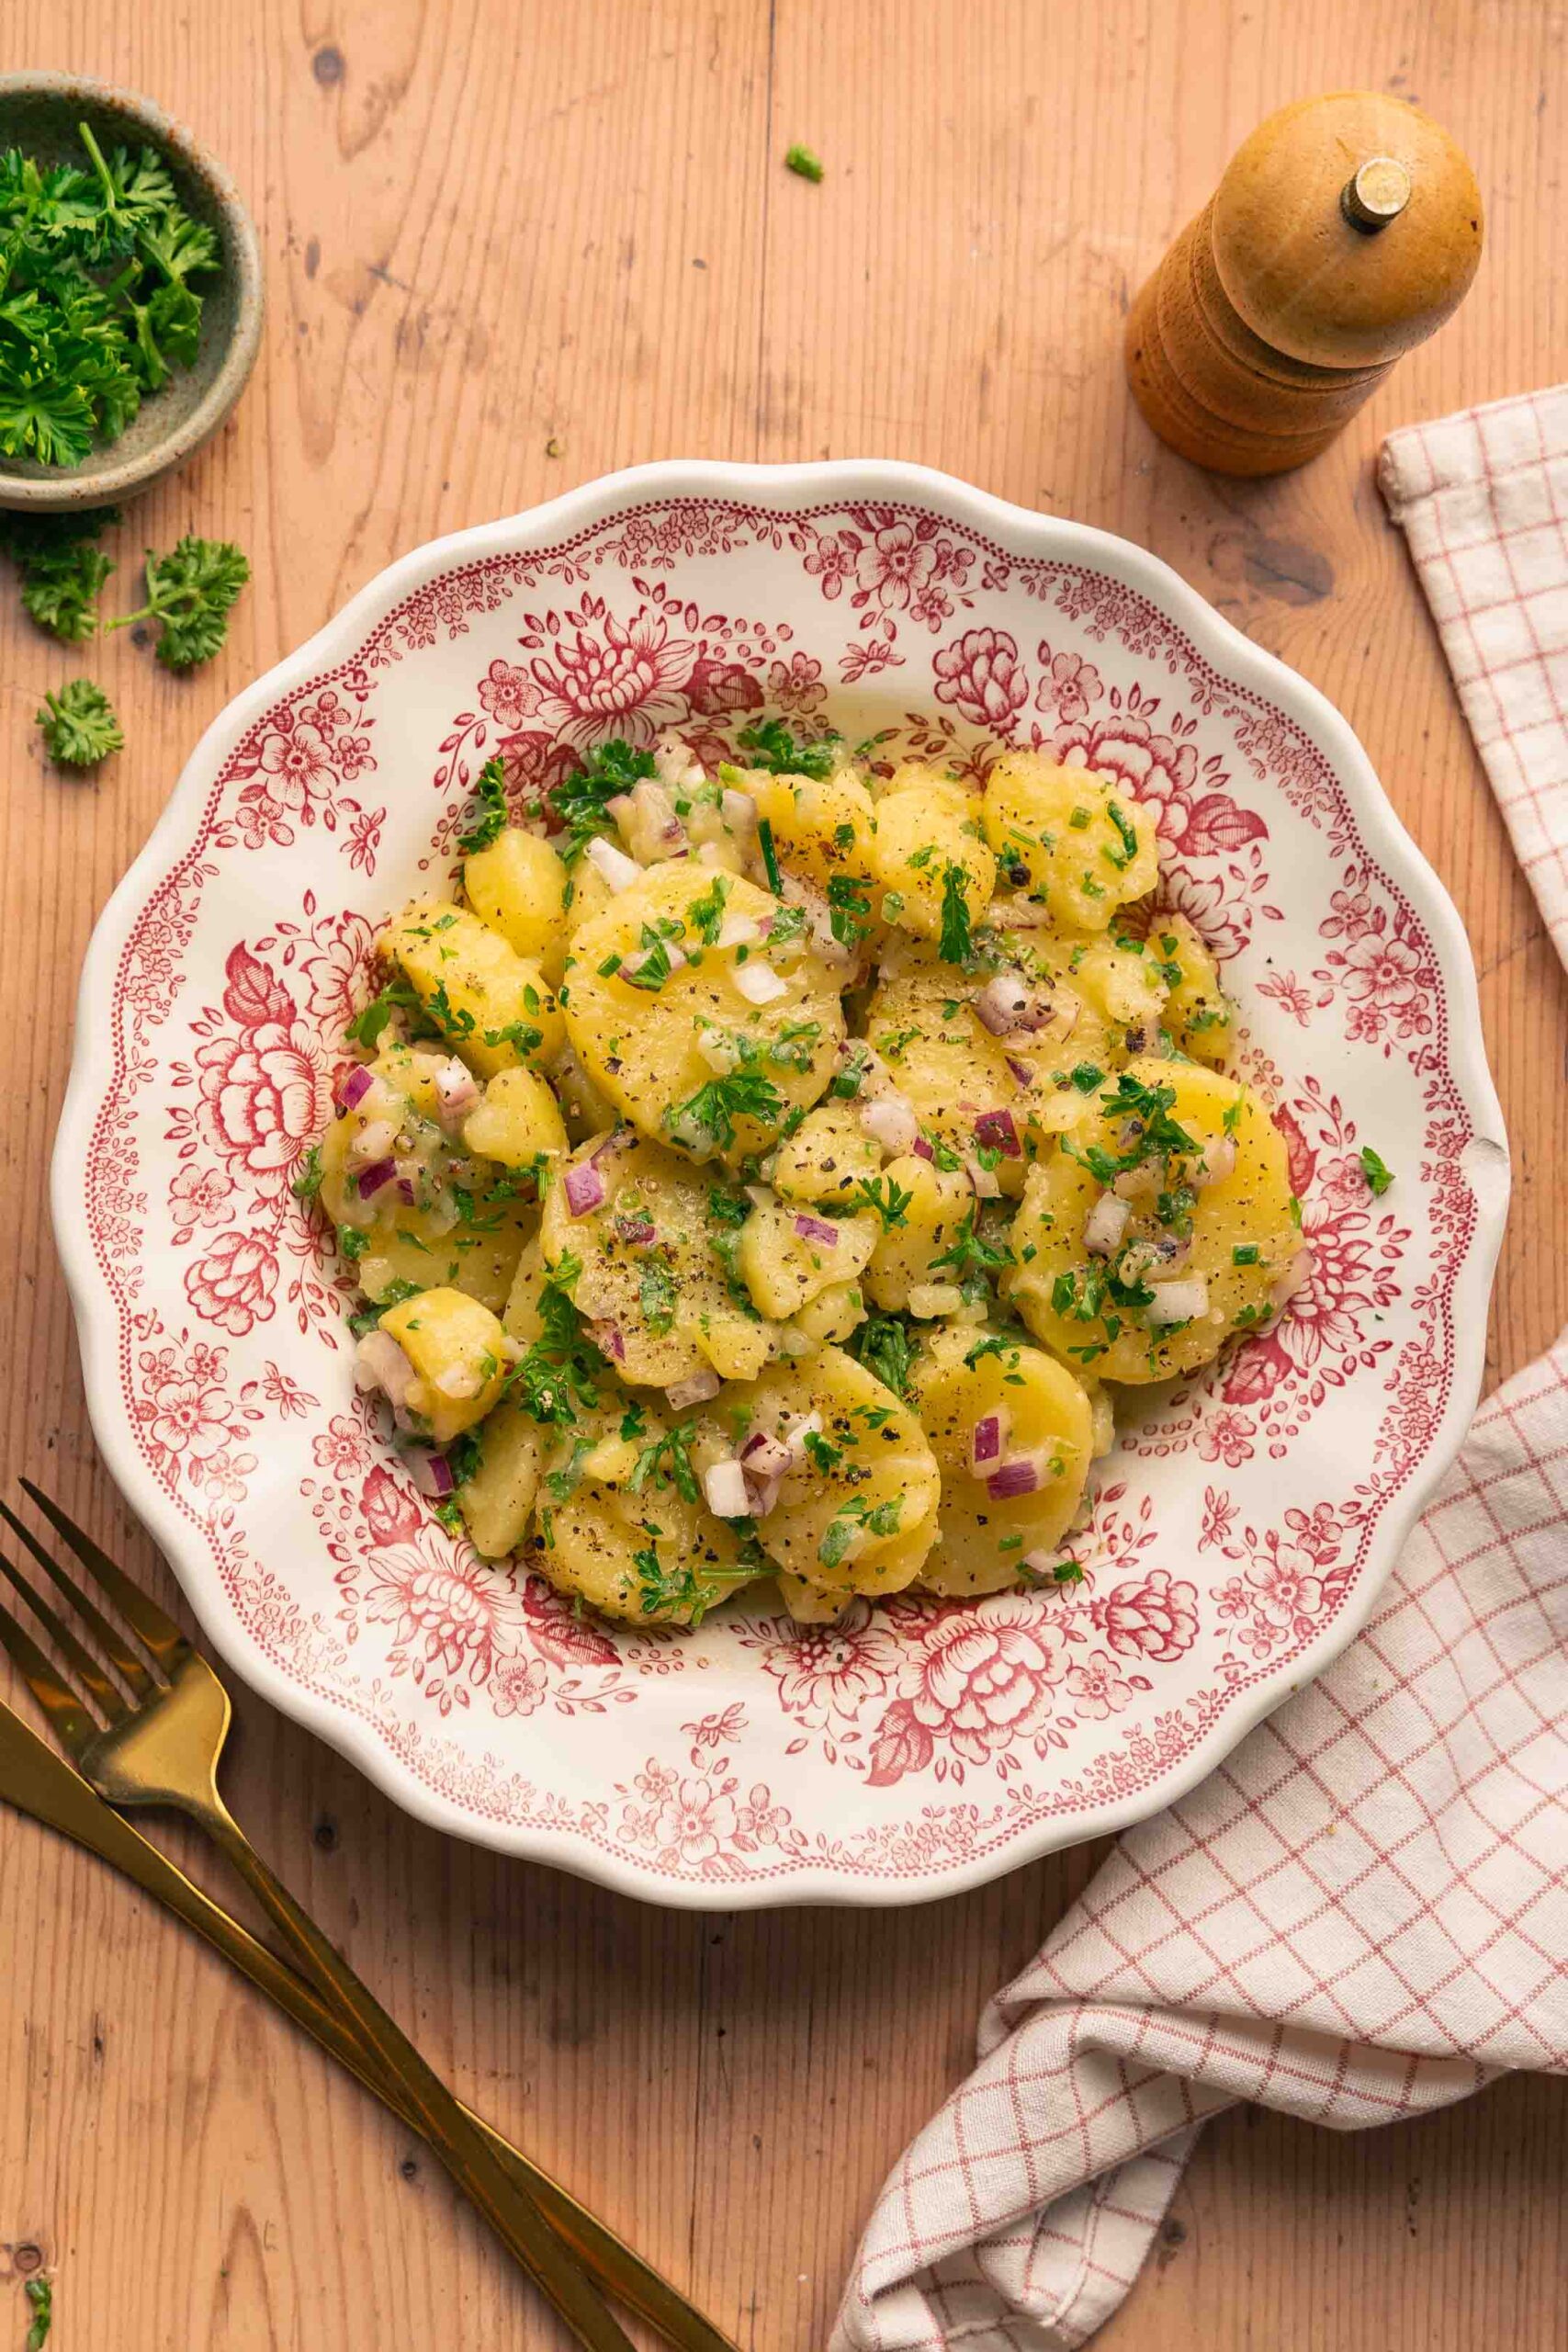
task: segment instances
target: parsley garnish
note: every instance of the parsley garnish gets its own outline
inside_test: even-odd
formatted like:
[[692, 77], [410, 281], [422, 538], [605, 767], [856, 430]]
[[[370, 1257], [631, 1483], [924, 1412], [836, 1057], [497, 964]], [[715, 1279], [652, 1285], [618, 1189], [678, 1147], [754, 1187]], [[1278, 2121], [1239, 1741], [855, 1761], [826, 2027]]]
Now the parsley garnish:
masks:
[[819, 782], [830, 774], [836, 764], [841, 739], [834, 732], [808, 741], [795, 737], [784, 720], [776, 718], [741, 730], [736, 738], [739, 747], [750, 755], [750, 766], [775, 774], [800, 775]]
[[101, 688], [84, 676], [63, 684], [57, 694], [48, 693], [35, 718], [51, 757], [60, 764], [85, 767], [94, 766], [124, 746], [124, 735], [112, 707]]
[[869, 1372], [897, 1396], [907, 1401], [909, 1394], [908, 1381], [913, 1354], [908, 1325], [897, 1317], [873, 1314], [863, 1322], [846, 1342], [847, 1351]]
[[824, 177], [824, 166], [817, 156], [807, 148], [798, 142], [793, 144], [787, 149], [784, 160], [786, 168], [795, 175], [818, 185]]
[[691, 1503], [701, 1500], [701, 1488], [687, 1451], [695, 1427], [690, 1419], [650, 1440], [641, 1448], [626, 1484], [638, 1493], [650, 1477], [659, 1486], [673, 1486], [679, 1497]]
[[727, 874], [716, 875], [708, 892], [690, 903], [686, 911], [686, 922], [705, 944], [715, 944], [722, 923], [724, 910], [731, 887], [731, 879]]
[[118, 509], [106, 507], [72, 513], [7, 515], [0, 519], [0, 541], [17, 566], [22, 581], [22, 603], [33, 620], [64, 642], [81, 642], [95, 634], [99, 625], [97, 597], [115, 566], [111, 559], [93, 544], [109, 524], [118, 521]]
[[943, 961], [965, 966], [974, 955], [970, 919], [964, 890], [967, 876], [962, 865], [949, 863], [943, 869], [941, 927], [939, 953]]
[[167, 669], [186, 670], [206, 662], [220, 650], [227, 637], [229, 611], [251, 575], [247, 559], [235, 544], [186, 535], [166, 556], [147, 551], [144, 567], [148, 602], [137, 611], [112, 619], [107, 626], [112, 631], [149, 618], [159, 624], [156, 656]]
[[737, 1120], [746, 1118], [769, 1125], [776, 1124], [784, 1101], [777, 1087], [760, 1070], [744, 1068], [705, 1082], [685, 1102], [664, 1113], [664, 1125], [672, 1135], [695, 1127], [719, 1148], [727, 1148], [734, 1142]]
[[1371, 1147], [1362, 1146], [1359, 1155], [1360, 1165], [1370, 1192], [1375, 1197], [1380, 1197], [1389, 1189], [1394, 1180], [1393, 1173]]
[[316, 1198], [321, 1189], [323, 1174], [321, 1163], [321, 1145], [314, 1142], [301, 1157], [299, 1170], [291, 1182], [290, 1189], [294, 1197], [302, 1203], [309, 1204]]
[[581, 1335], [577, 1313], [565, 1284], [580, 1270], [564, 1257], [540, 1292], [537, 1306], [541, 1332], [508, 1375], [505, 1389], [517, 1391], [524, 1408], [536, 1422], [571, 1424], [577, 1418], [574, 1403], [592, 1409], [599, 1403], [598, 1380], [604, 1368], [602, 1354]]
[[661, 1336], [669, 1332], [672, 1327], [678, 1294], [673, 1275], [661, 1259], [650, 1256], [643, 1261], [639, 1276], [639, 1305], [648, 1328], [656, 1335]]
[[357, 1310], [349, 1317], [349, 1329], [354, 1336], [360, 1337], [378, 1325], [382, 1316], [393, 1306], [419, 1295], [422, 1289], [421, 1283], [397, 1277], [380, 1298]]
[[971, 1272], [987, 1272], [998, 1271], [1012, 1263], [1011, 1250], [1003, 1243], [989, 1243], [976, 1231], [976, 1210], [972, 1206], [966, 1213], [959, 1227], [957, 1237], [949, 1250], [930, 1261], [932, 1274], [946, 1267], [958, 1278]]
[[783, 886], [771, 822], [767, 818], [760, 818], [758, 824], [759, 842], [770, 890], [775, 898], [782, 897]]
[[479, 807], [469, 827], [457, 836], [456, 848], [465, 857], [489, 847], [506, 827], [509, 813], [505, 786], [504, 763], [497, 754], [484, 763], [474, 782], [473, 796]]
[[863, 883], [850, 876], [835, 874], [829, 877], [827, 888], [830, 931], [835, 941], [852, 949], [858, 947], [870, 929], [870, 898]]
[[24, 2293], [33, 2314], [25, 2341], [25, 2352], [41, 2352], [50, 2335], [52, 2320], [52, 2286], [49, 2278], [32, 2278], [24, 2281]]
[[873, 1507], [858, 1497], [841, 1505], [821, 1537], [818, 1556], [822, 1565], [831, 1569], [840, 1565], [850, 1550], [859, 1529], [877, 1537], [897, 1533], [902, 1513], [902, 1498], [897, 1496]]
[[564, 828], [564, 839], [556, 845], [568, 865], [577, 862], [591, 839], [612, 829], [608, 802], [630, 792], [637, 782], [653, 778], [657, 772], [652, 753], [615, 738], [589, 752], [581, 770], [551, 787], [547, 798]]
[[863, 1178], [856, 1183], [854, 1197], [877, 1215], [884, 1232], [907, 1224], [906, 1213], [913, 1199], [913, 1192], [901, 1187], [890, 1176], [873, 1179]]

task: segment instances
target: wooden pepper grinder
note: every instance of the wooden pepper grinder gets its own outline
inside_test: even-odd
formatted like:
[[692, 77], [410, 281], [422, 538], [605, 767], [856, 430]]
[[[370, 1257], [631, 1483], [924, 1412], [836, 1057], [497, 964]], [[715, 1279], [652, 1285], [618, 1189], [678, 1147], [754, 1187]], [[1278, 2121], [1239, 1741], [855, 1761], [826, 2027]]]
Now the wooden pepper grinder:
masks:
[[1412, 107], [1378, 93], [1348, 91], [1292, 103], [1260, 124], [1234, 156], [1211, 202], [1175, 242], [1135, 300], [1129, 321], [1125, 355], [1133, 390], [1152, 429], [1193, 463], [1231, 475], [1266, 476], [1302, 465], [1326, 447], [1402, 355], [1433, 332], [1459, 304], [1477, 271], [1483, 236], [1481, 197], [1467, 158], [1441, 128]]

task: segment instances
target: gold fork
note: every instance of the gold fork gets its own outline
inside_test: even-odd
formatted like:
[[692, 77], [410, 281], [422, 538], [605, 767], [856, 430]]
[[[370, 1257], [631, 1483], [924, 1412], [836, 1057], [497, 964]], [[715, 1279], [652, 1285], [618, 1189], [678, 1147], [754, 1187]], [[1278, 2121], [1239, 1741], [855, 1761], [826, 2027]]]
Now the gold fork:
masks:
[[[188, 1878], [130, 1823], [103, 1801], [70, 1763], [0, 1702], [0, 1800], [110, 1864], [184, 1921], [407, 2122], [415, 2123], [400, 2086], [388, 2082], [351, 2030], [304, 1979]], [[490, 2125], [478, 2119], [504, 2166], [609, 2291], [683, 2352], [739, 2352], [739, 2347], [619, 2236]]]
[[166, 1614], [32, 1482], [23, 1478], [23, 1489], [122, 1616], [152, 1663], [151, 1670], [75, 1581], [2, 1501], [0, 1514], [69, 1602], [97, 1656], [3, 1552], [0, 1565], [82, 1685], [80, 1692], [6, 1611], [0, 1607], [0, 1638], [84, 1777], [111, 1806], [169, 1805], [195, 1820], [245, 1880], [321, 1994], [348, 2021], [382, 2072], [404, 2092], [412, 2120], [457, 2185], [486, 2219], [583, 2346], [594, 2352], [634, 2352], [634, 2347], [585, 2272], [506, 2171], [480, 2129], [251, 1846], [218, 1793], [217, 1770], [232, 1715], [228, 1694], [213, 1670]]

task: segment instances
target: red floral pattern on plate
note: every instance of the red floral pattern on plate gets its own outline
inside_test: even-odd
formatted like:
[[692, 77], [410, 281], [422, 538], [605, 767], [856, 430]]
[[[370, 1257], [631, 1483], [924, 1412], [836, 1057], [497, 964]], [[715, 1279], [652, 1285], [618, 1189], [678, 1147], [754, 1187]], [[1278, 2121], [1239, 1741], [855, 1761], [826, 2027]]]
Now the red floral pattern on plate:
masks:
[[[1004, 543], [938, 505], [780, 504], [671, 496], [617, 509], [550, 547], [518, 544], [439, 571], [387, 608], [335, 663], [282, 692], [200, 767], [180, 844], [142, 893], [97, 1009], [111, 1044], [74, 1184], [119, 1363], [112, 1411], [234, 1628], [320, 1722], [350, 1724], [392, 1784], [423, 1792], [477, 1832], [686, 1899], [752, 1900], [795, 1888], [936, 1892], [1160, 1798], [1215, 1730], [1284, 1682], [1362, 1591], [1375, 1531], [1422, 1468], [1457, 1380], [1452, 1301], [1479, 1235], [1465, 1158], [1475, 1119], [1451, 1056], [1450, 989], [1417, 904], [1368, 851], [1347, 788], [1296, 719], [1202, 655], [1176, 611], [1107, 571]], [[736, 1608], [689, 1637], [582, 1621], [540, 1580], [488, 1565], [431, 1521], [350, 1388], [340, 1272], [289, 1186], [321, 1119], [378, 919], [446, 863], [477, 767], [500, 751], [517, 807], [532, 805], [579, 745], [674, 727], [710, 761], [764, 707], [875, 738], [879, 763], [926, 756], [977, 781], [1000, 743], [1040, 748], [1100, 769], [1157, 817], [1170, 893], [1225, 958], [1247, 1021], [1247, 1069], [1280, 1104], [1314, 1270], [1287, 1319], [1145, 1411], [1100, 1474], [1074, 1585], [957, 1604], [858, 1602], [830, 1629]], [[1399, 1190], [1374, 1203], [1359, 1174], [1364, 1139], [1399, 1167]]]

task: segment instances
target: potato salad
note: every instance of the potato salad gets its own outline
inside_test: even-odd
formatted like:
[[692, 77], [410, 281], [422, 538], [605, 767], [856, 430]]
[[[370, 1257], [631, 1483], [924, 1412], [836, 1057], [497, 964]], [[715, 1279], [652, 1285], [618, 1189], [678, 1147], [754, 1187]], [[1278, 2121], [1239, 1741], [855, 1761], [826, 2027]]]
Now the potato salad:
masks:
[[386, 1400], [395, 1444], [435, 1510], [489, 1558], [521, 1557], [563, 1592], [615, 1618], [689, 1626], [752, 1580], [772, 1577], [797, 1619], [831, 1620], [854, 1594], [974, 1595], [1077, 1578], [1071, 1543], [1092, 1461], [1113, 1442], [1113, 1392], [1190, 1374], [1284, 1306], [1303, 1268], [1298, 1210], [1270, 1107], [1226, 1069], [1233, 1016], [1202, 938], [1162, 901], [1155, 818], [1120, 787], [1035, 752], [1002, 752], [979, 789], [928, 765], [887, 765], [830, 736], [802, 741], [776, 719], [741, 732], [737, 762], [707, 773], [673, 735], [651, 749], [604, 743], [540, 801], [511, 810], [500, 762], [480, 773], [452, 897], [429, 896], [400, 911], [378, 942], [384, 984], [351, 1024], [333, 1121], [301, 1179], [356, 1272], [356, 1382]]

